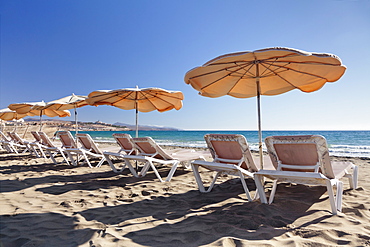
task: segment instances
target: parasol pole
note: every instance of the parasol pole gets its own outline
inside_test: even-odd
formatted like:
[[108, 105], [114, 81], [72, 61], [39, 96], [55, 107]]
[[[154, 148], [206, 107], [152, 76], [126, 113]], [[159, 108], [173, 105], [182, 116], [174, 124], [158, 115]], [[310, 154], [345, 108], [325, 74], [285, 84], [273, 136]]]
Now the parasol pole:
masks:
[[139, 88], [140, 87], [136, 86], [137, 92], [136, 90], [135, 97], [135, 102], [136, 118], [136, 138], [138, 138], [138, 92]]
[[[135, 104], [136, 118], [136, 138], [138, 138], [138, 93], [136, 90], [135, 100]], [[135, 163], [136, 171], [138, 171], [138, 162], [136, 159]], [[137, 85], [136, 87], [137, 91], [139, 88]]]
[[16, 132], [17, 130], [17, 128], [18, 122], [15, 122], [13, 132]]
[[40, 110], [40, 127], [39, 131], [42, 131], [42, 111], [44, 110]]
[[56, 133], [55, 131], [52, 138], [53, 142], [57, 136], [57, 134], [59, 131], [61, 127], [62, 123], [60, 125], [59, 123]]
[[138, 138], [138, 115], [137, 102], [135, 102], [136, 107], [135, 105], [136, 117], [136, 138]]
[[256, 71], [257, 75], [256, 79], [257, 89], [257, 102], [258, 120], [258, 128], [259, 144], [259, 148], [260, 164], [260, 168], [263, 169], [263, 154], [262, 141], [262, 137], [261, 118], [261, 108], [260, 99], [261, 93], [260, 84], [259, 69], [258, 62], [256, 65]]
[[26, 125], [26, 129], [25, 130], [22, 138], [24, 139], [26, 135], [27, 131], [29, 127], [29, 126], [28, 122]]
[[74, 103], [74, 108], [75, 122], [75, 133], [77, 136], [78, 130], [77, 115], [76, 105]]

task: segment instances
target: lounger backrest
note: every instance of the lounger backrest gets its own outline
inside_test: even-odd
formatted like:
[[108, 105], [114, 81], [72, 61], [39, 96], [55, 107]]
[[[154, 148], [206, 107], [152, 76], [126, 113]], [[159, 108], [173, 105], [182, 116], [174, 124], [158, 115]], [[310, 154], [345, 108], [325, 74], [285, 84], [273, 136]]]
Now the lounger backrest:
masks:
[[[266, 146], [272, 162], [276, 169], [292, 171], [311, 172], [315, 172], [312, 167], [318, 164], [318, 168], [317, 172], [320, 172], [329, 178], [335, 178], [331, 164], [328, 150], [326, 140], [323, 136], [315, 135], [302, 135], [300, 136], [270, 136], [265, 139]], [[279, 164], [283, 164], [283, 168], [279, 169]]]
[[204, 136], [205, 140], [215, 162], [224, 163], [229, 163], [233, 164], [238, 165], [243, 168], [250, 171], [259, 171], [255, 164], [252, 157], [246, 138], [244, 136], [236, 134], [208, 134]]
[[37, 132], [41, 139], [41, 143], [46, 146], [49, 147], [54, 147], [54, 145], [49, 138], [44, 132]]
[[122, 133], [114, 133], [113, 136], [115, 139], [117, 143], [121, 148], [121, 150], [125, 151], [127, 154], [131, 154], [135, 149], [134, 148], [135, 146], [132, 139], [131, 135]]
[[71, 133], [68, 131], [59, 131], [57, 134], [59, 138], [62, 143], [63, 148], [77, 148], [77, 145], [73, 138]]
[[77, 134], [76, 136], [78, 140], [84, 148], [90, 151], [91, 152], [99, 154], [103, 154], [103, 152], [99, 149], [94, 141], [89, 134]]
[[152, 157], [165, 160], [170, 160], [175, 159], [172, 157], [163, 150], [151, 137], [143, 137], [141, 138], [133, 138], [133, 143], [134, 141], [135, 147], [139, 150], [140, 154], [138, 155], [143, 155]]
[[7, 142], [10, 142], [11, 141], [4, 133], [0, 131], [0, 135], [1, 139]]
[[8, 135], [12, 138], [14, 142], [19, 144], [24, 145], [24, 142], [16, 132], [8, 132]]
[[40, 135], [39, 136], [38, 132], [34, 131], [31, 131], [32, 136], [34, 137], [36, 141], [41, 143], [42, 141]]

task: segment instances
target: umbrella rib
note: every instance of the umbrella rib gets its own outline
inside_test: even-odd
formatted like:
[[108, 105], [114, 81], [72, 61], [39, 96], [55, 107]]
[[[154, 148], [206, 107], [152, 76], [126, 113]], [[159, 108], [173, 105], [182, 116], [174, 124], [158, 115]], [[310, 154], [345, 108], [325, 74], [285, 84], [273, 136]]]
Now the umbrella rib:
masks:
[[[151, 100], [150, 96], [151, 96], [164, 102], [165, 102], [173, 107], [170, 109], [174, 109], [174, 105], [168, 101], [165, 100], [157, 96], [156, 97], [157, 93], [148, 91], [149, 92], [138, 90], [140, 91], [134, 91], [136, 90], [131, 91], [127, 90], [128, 91], [125, 91], [126, 96], [121, 92], [115, 92], [112, 96], [112, 92], [107, 92], [103, 94], [97, 95], [90, 97], [91, 98], [102, 98], [97, 101], [98, 103], [99, 101], [98, 105], [109, 105], [114, 106], [118, 103], [124, 100], [127, 100], [139, 102], [143, 100], [147, 100], [153, 106], [158, 110], [155, 106]], [[120, 95], [124, 95], [124, 97], [120, 98], [113, 102], [108, 102], [108, 99], [116, 97], [120, 97]], [[169, 93], [166, 97], [182, 100], [182, 97], [176, 97]], [[133, 97], [129, 98], [131, 97], [129, 96], [135, 96]]]
[[[200, 77], [216, 73], [220, 72], [225, 70], [225, 68], [224, 68], [214, 71], [209, 72], [202, 74], [191, 77], [188, 79], [190, 80]], [[237, 65], [237, 62], [232, 62], [234, 63], [224, 63], [227, 64], [235, 64], [235, 66], [231, 66], [226, 69], [239, 68], [241, 69], [240, 65]], [[207, 66], [208, 67], [210, 67], [216, 65], [221, 65], [219, 64], [212, 64]], [[254, 64], [252, 63], [246, 63], [248, 64], [243, 67], [241, 68], [243, 68], [249, 65]], [[242, 62], [246, 62], [244, 61], [239, 61]]]
[[[97, 101], [101, 102], [100, 103], [113, 106], [117, 103], [125, 99], [135, 91], [130, 91], [128, 95], [125, 97], [120, 99], [113, 102], [103, 102], [106, 101], [106, 100], [114, 97], [118, 97], [120, 94], [119, 92], [115, 92], [112, 96], [111, 94], [112, 94], [111, 92], [107, 92], [103, 94], [97, 95], [91, 97], [89, 98], [94, 98], [103, 97]], [[128, 92], [127, 90], [126, 92]]]
[[[151, 100], [151, 98], [154, 98], [155, 98], [170, 105], [170, 107], [167, 107], [165, 111], [170, 110], [174, 108], [174, 105], [168, 101], [167, 101], [162, 98], [158, 97], [156, 93], [148, 92], [145, 94], [152, 96], [150, 99], [149, 97], [148, 97], [144, 94], [142, 92], [138, 92], [141, 93], [144, 98], [137, 101], [139, 101], [145, 99], [150, 102], [151, 105], [153, 106], [159, 111], [157, 107], [155, 105]], [[165, 96], [168, 97], [175, 99], [179, 99], [178, 97], [174, 97], [170, 94]]]
[[239, 78], [234, 84], [234, 86], [232, 86], [232, 87], [229, 91], [229, 92], [233, 90], [232, 89], [236, 87], [237, 83], [242, 79], [243, 79], [246, 74], [249, 73], [250, 69], [254, 66], [251, 66], [247, 69], [249, 70], [246, 70], [244, 74], [241, 76]]
[[[298, 73], [307, 75], [318, 78], [322, 79], [326, 79], [326, 78], [321, 76], [306, 72], [301, 71], [291, 68], [290, 68], [283, 66], [274, 64], [270, 64], [270, 66], [274, 66], [278, 68], [282, 68], [284, 69], [293, 71]], [[278, 73], [271, 69], [270, 69], [263, 64], [267, 71], [268, 70], [272, 72], [276, 75], [278, 75]]]
[[[219, 70], [221, 71], [223, 70], [230, 71], [230, 73], [204, 86], [200, 89], [202, 90], [227, 77], [240, 70], [246, 69], [244, 68], [248, 66], [250, 66], [244, 73], [242, 74], [244, 75], [248, 73], [253, 66], [251, 66], [249, 65], [252, 65], [252, 63], [247, 63], [249, 64], [245, 65], [242, 67], [239, 65], [233, 66], [233, 68], [238, 67], [238, 70], [232, 71], [229, 70], [231, 67], [225, 69]], [[242, 78], [242, 77], [243, 76], [239, 77]], [[239, 78], [238, 82], [240, 80]], [[217, 72], [219, 72], [218, 70]], [[209, 74], [211, 74], [210, 72]], [[206, 75], [205, 73], [204, 75]], [[202, 76], [201, 74], [200, 76]], [[194, 76], [193, 78], [195, 78]]]
[[[300, 88], [296, 86], [291, 83], [283, 77], [279, 75], [279, 74], [272, 70], [270, 70], [270, 71], [280, 78], [293, 87], [297, 89], [298, 89]], [[260, 64], [263, 66], [267, 69], [268, 69], [264, 64]]]

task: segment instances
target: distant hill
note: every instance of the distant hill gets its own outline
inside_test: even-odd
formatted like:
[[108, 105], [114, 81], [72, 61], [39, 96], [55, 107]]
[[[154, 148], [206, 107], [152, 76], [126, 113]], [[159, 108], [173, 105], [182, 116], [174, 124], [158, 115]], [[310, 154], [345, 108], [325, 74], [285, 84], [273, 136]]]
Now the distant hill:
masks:
[[[90, 122], [86, 122], [78, 121], [80, 127], [87, 128], [92, 127], [90, 128], [95, 129], [97, 130], [99, 126], [104, 127], [110, 126], [111, 127], [125, 127], [128, 129], [135, 130], [136, 126], [134, 125], [118, 122], [111, 124], [106, 123], [99, 121], [94, 122], [94, 123]], [[161, 126], [145, 125], [139, 125], [139, 130], [168, 131], [179, 131], [182, 130], [177, 128], [171, 127]], [[55, 123], [74, 124], [74, 121], [69, 121], [58, 119], [53, 119], [49, 118], [47, 119], [42, 119], [42, 120], [44, 124], [51, 123]], [[31, 117], [30, 117], [23, 119], [27, 122], [39, 122], [39, 118]]]
[[[160, 126], [144, 125], [140, 125], [138, 126], [139, 130], [153, 130], [170, 131], [180, 131], [180, 129], [172, 127]], [[135, 130], [136, 126], [134, 125], [127, 124], [125, 123], [117, 122], [112, 125], [121, 126], [125, 126], [130, 129]]]

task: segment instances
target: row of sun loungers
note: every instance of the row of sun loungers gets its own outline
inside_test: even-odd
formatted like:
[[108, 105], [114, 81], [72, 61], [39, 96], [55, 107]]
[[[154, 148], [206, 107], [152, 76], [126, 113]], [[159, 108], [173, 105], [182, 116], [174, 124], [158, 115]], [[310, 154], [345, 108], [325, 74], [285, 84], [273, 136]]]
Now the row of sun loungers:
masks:
[[[358, 173], [358, 167], [350, 162], [334, 162], [330, 160], [327, 144], [324, 137], [316, 135], [294, 136], [278, 136], [266, 137], [265, 142], [269, 156], [264, 157], [264, 165], [259, 164], [259, 159], [253, 158], [246, 139], [241, 135], [219, 134], [210, 134], [204, 136], [213, 161], [207, 161], [204, 157], [205, 153], [192, 150], [180, 151], [176, 150], [170, 154], [164, 150], [150, 137], [134, 138], [127, 134], [113, 134], [120, 149], [116, 151], [108, 150], [101, 150], [91, 137], [87, 134], [76, 134], [78, 145], [69, 131], [59, 131], [58, 136], [62, 145], [56, 145], [42, 132], [31, 133], [35, 136], [35, 142], [24, 141], [13, 133], [7, 133], [12, 137], [11, 141], [1, 132], [1, 145], [6, 151], [18, 153], [19, 151], [28, 152], [38, 157], [46, 157], [45, 151], [56, 165], [55, 154], [61, 154], [67, 164], [77, 166], [81, 161], [91, 167], [100, 167], [106, 160], [114, 172], [119, 173], [127, 168], [136, 177], [144, 177], [151, 168], [160, 182], [169, 182], [181, 162], [187, 169], [191, 167], [200, 192], [206, 193], [211, 191], [215, 184], [218, 177], [222, 174], [226, 174], [239, 177], [247, 197], [249, 201], [259, 198], [262, 203], [267, 203], [264, 187], [264, 178], [273, 179], [273, 186], [268, 203], [272, 204], [279, 182], [285, 182], [301, 184], [326, 186], [328, 192], [332, 213], [336, 214], [341, 211], [342, 204], [343, 184], [340, 178], [347, 177], [351, 189], [357, 189]], [[216, 173], [209, 187], [205, 188], [199, 169], [201, 167]], [[257, 188], [254, 198], [252, 198], [244, 178], [253, 178]], [[157, 169], [158, 164], [172, 166], [166, 178], [162, 178]], [[95, 166], [90, 162], [91, 158], [98, 158], [99, 162]], [[139, 173], [137, 163], [141, 168]]]

